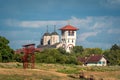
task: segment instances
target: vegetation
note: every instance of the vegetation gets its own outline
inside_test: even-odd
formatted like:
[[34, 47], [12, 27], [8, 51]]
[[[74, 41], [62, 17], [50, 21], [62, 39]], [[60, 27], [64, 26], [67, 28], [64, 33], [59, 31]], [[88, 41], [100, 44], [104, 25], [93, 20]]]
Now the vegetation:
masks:
[[[45, 49], [41, 52], [36, 52], [36, 62], [39, 63], [53, 63], [68, 64], [79, 64], [81, 63], [77, 61], [77, 58], [78, 56], [83, 57], [88, 56], [92, 54], [101, 54], [105, 55], [106, 59], [107, 57], [108, 65], [120, 65], [120, 46], [116, 44], [114, 44], [111, 48], [107, 50], [103, 50], [99, 48], [83, 48], [83, 46], [76, 46], [72, 48], [71, 53], [67, 53], [63, 48], [53, 49]], [[0, 62], [13, 62], [11, 61], [18, 62], [22, 62], [21, 57], [24, 55], [22, 54], [14, 54], [14, 52], [9, 46], [9, 40], [8, 40], [4, 37], [0, 36]]]
[[116, 44], [115, 44], [108, 50], [103, 50], [99, 48], [84, 48], [81, 46], [77, 46], [73, 47], [72, 51], [71, 53], [67, 53], [64, 49], [61, 48], [57, 49], [45, 49], [44, 51], [36, 53], [36, 61], [42, 63], [54, 63], [69, 64], [79, 64], [81, 63], [77, 61], [77, 58], [78, 56], [83, 57], [88, 56], [92, 54], [103, 54], [106, 58], [108, 62], [108, 65], [120, 65], [120, 46], [119, 46]]
[[68, 64], [76, 64], [77, 62], [76, 57], [72, 55], [72, 56], [66, 53], [67, 54], [61, 54], [59, 50], [55, 49], [45, 49], [45, 50], [39, 53], [39, 52], [35, 54], [36, 56], [36, 62], [39, 63], [55, 63]]
[[119, 46], [116, 44], [115, 44], [109, 49], [111, 50], [106, 50], [104, 53], [104, 54], [106, 57], [108, 61], [108, 64], [111, 65], [120, 65], [120, 46]]
[[[100, 79], [107, 80], [120, 80], [120, 66], [111, 66], [97, 67], [93, 66], [89, 67], [85, 67], [77, 65], [71, 64], [56, 64], [40, 63], [36, 63], [35, 69], [22, 69], [22, 63], [18, 63], [19, 62], [15, 63], [0, 63], [0, 80], [81, 80], [77, 78], [79, 78], [79, 73], [83, 72], [85, 76], [91, 77], [89, 76], [93, 75], [95, 78], [95, 80], [102, 80]], [[84, 80], [86, 80], [85, 78]]]
[[[36, 52], [35, 54], [36, 58], [36, 62], [39, 63], [53, 63], [68, 64], [78, 64], [80, 65], [81, 63], [77, 61], [77, 58], [78, 56], [83, 57], [88, 56], [92, 54], [101, 54], [105, 55], [106, 59], [107, 57], [108, 65], [120, 65], [120, 46], [116, 44], [114, 44], [111, 48], [107, 50], [103, 50], [99, 48], [83, 48], [83, 46], [76, 46], [72, 48], [71, 53], [67, 53], [63, 48], [53, 49], [46, 49], [41, 52]], [[18, 62], [22, 62], [21, 57], [24, 55], [22, 54], [14, 54], [14, 52], [9, 46], [9, 40], [8, 40], [4, 37], [0, 36], [0, 62], [13, 62], [11, 61]]]
[[[94, 75], [97, 78], [94, 80], [102, 80], [104, 77], [104, 80], [120, 80], [120, 46], [116, 44], [112, 45], [110, 49], [106, 50], [103, 50], [99, 48], [83, 48], [83, 46], [76, 46], [72, 48], [71, 53], [67, 53], [63, 48], [55, 49], [46, 49], [41, 52], [36, 52], [35, 54], [36, 64], [35, 68], [37, 68], [32, 70], [28, 69], [26, 70], [22, 69], [22, 63], [18, 63], [23, 61], [21, 60], [21, 56], [22, 58], [23, 54], [14, 54], [14, 52], [9, 46], [9, 40], [8, 40], [4, 37], [0, 36], [0, 62], [2, 62], [4, 63], [0, 63], [0, 80], [38, 80], [73, 80], [74, 77], [74, 79], [75, 80], [81, 80], [72, 75], [74, 74], [78, 76], [80, 72], [84, 72], [86, 76]], [[105, 55], [106, 58], [109, 66], [100, 67], [94, 66], [88, 67], [84, 67], [80, 66], [80, 62], [76, 61], [78, 56], [83, 57], [91, 55], [92, 54], [101, 54]]]
[[8, 40], [4, 37], [0, 36], [0, 62], [9, 62], [13, 60], [13, 54], [14, 56], [13, 52], [14, 53], [12, 49], [10, 48], [8, 44], [9, 44], [9, 40]]

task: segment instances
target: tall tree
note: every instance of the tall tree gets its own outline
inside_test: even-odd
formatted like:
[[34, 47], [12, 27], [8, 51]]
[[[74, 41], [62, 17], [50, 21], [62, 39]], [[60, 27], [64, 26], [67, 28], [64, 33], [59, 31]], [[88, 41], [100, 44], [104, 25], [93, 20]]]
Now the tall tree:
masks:
[[106, 57], [109, 63], [109, 65], [120, 65], [120, 46], [119, 46], [116, 44], [114, 44], [110, 49], [110, 50], [105, 51], [104, 54]]
[[120, 50], [120, 46], [119, 46], [116, 44], [115, 44], [109, 49], [112, 50]]
[[9, 40], [8, 40], [4, 37], [0, 36], [0, 51], [1, 61], [3, 62], [7, 62], [12, 61], [13, 57], [13, 50], [9, 47], [8, 43], [9, 45]]

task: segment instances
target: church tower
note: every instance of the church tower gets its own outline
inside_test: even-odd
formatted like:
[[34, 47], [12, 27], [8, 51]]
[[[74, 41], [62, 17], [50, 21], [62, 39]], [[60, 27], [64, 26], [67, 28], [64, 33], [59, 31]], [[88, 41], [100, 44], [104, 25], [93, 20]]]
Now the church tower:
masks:
[[51, 33], [50, 45], [55, 45], [53, 44], [59, 43], [59, 36], [57, 32], [56, 31], [56, 26], [54, 24], [54, 32]]
[[44, 33], [42, 41], [43, 42], [42, 45], [50, 45], [50, 40], [51, 36], [49, 32], [48, 31], [48, 25], [47, 27], [47, 31], [48, 32]]
[[62, 47], [68, 52], [70, 52], [72, 47], [75, 46], [76, 40], [76, 31], [79, 29], [70, 25], [67, 25], [65, 26], [61, 28], [60, 27], [61, 33], [61, 38], [62, 42], [61, 40], [62, 44]]

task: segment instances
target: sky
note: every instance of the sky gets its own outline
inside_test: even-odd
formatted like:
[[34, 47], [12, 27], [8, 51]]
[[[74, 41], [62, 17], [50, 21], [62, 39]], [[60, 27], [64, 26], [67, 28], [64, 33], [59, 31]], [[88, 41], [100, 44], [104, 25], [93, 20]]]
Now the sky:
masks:
[[77, 36], [76, 45], [85, 47], [86, 48], [94, 48], [109, 49], [113, 44], [117, 44], [120, 45], [120, 0], [0, 0], [0, 36], [3, 36], [7, 38], [10, 42], [9, 44], [11, 48], [16, 49], [18, 49], [22, 47], [22, 45], [30, 43], [35, 43], [36, 45], [40, 44], [40, 40], [42, 36], [46, 31], [46, 26], [48, 26], [48, 30], [50, 33], [54, 31], [54, 25], [56, 25], [56, 30], [59, 34], [60, 36], [60, 30], [58, 30], [59, 28], [64, 27], [64, 26], [69, 24], [80, 29], [77, 32]]

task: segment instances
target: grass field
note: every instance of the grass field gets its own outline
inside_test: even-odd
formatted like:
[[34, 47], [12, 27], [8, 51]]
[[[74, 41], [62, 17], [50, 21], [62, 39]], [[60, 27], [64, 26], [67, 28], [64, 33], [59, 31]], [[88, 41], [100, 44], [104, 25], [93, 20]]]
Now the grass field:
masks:
[[73, 75], [78, 76], [80, 72], [84, 72], [85, 76], [89, 77], [90, 75], [94, 75], [95, 79], [96, 80], [102, 80], [100, 79], [107, 80], [120, 80], [120, 66], [115, 66], [99, 67], [82, 67], [78, 65], [68, 64], [70, 65], [64, 64], [52, 64], [38, 63], [36, 64], [35, 69], [22, 69], [22, 64], [20, 63], [0, 63], [0, 80], [81, 80], [77, 78], [70, 77], [70, 75]]

